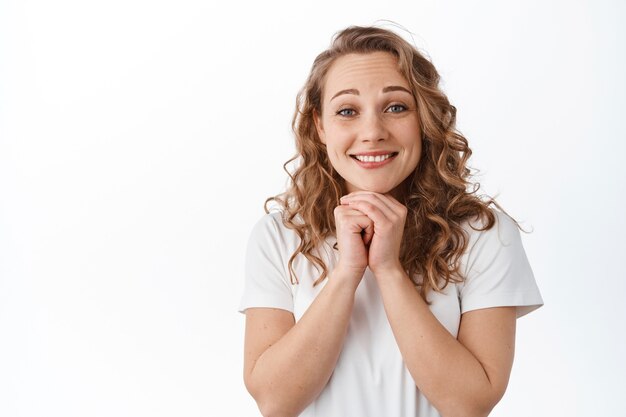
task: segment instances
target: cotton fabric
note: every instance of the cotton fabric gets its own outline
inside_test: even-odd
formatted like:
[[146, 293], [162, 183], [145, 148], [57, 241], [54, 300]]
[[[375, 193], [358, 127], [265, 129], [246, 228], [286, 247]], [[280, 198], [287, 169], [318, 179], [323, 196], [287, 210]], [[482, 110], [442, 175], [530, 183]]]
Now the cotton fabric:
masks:
[[[440, 417], [439, 413], [418, 389], [404, 363], [385, 313], [381, 295], [374, 277], [368, 267], [355, 294], [355, 301], [345, 341], [333, 374], [320, 395], [301, 413], [299, 417]], [[467, 221], [463, 226], [469, 237], [467, 249], [460, 259], [461, 270], [466, 279], [462, 284], [449, 283], [442, 293], [431, 291], [428, 296], [431, 312], [453, 336], [457, 337], [462, 314], [472, 310], [503, 306], [516, 306], [518, 318], [530, 313], [544, 304], [522, 244], [520, 233], [514, 221], [504, 213], [493, 209], [497, 223], [488, 231], [475, 231]], [[296, 256], [293, 266], [300, 283], [291, 285], [287, 263], [299, 244], [298, 234], [283, 225], [280, 212], [273, 212], [262, 217], [253, 228], [247, 247], [245, 265], [245, 286], [238, 312], [245, 313], [246, 308], [267, 307], [283, 309], [293, 313], [297, 323], [329, 279], [313, 287], [313, 283], [321, 273], [302, 255]], [[317, 251], [331, 272], [338, 260], [338, 251], [333, 249], [334, 239], [329, 238]], [[483, 224], [478, 220], [473, 221], [474, 228]]]

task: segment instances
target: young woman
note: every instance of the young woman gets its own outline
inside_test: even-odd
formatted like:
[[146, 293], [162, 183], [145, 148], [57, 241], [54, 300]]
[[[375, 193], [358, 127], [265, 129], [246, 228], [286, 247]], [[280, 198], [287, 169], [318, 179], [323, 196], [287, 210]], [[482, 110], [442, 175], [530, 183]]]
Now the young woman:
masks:
[[350, 27], [336, 34], [330, 48], [316, 58], [309, 77], [299, 96], [293, 123], [297, 146], [298, 165], [290, 175], [292, 183], [285, 193], [272, 198], [282, 209], [265, 215], [253, 229], [247, 248], [245, 289], [239, 310], [246, 313], [244, 382], [264, 416], [384, 417], [487, 416], [504, 394], [513, 362], [516, 319], [544, 304], [524, 251], [516, 222], [499, 209], [494, 200], [477, 197], [478, 185], [470, 183], [467, 161], [471, 153], [466, 139], [455, 129], [455, 110], [440, 89], [438, 71], [413, 46], [391, 31], [373, 27]]

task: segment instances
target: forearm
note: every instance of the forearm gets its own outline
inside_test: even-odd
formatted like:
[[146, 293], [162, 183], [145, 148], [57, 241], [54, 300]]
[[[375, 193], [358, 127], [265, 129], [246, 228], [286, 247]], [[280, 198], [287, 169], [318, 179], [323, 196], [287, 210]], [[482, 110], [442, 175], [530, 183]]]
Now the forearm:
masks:
[[355, 287], [349, 282], [331, 274], [327, 283], [298, 322], [276, 343], [265, 351], [258, 359], [252, 372], [252, 379], [256, 388], [255, 398], [264, 416], [295, 416], [317, 397], [329, 380], [339, 356], [347, 330], [354, 302]]
[[493, 397], [492, 387], [485, 371], [476, 357], [451, 335], [432, 313], [407, 275], [401, 271], [378, 280], [387, 316], [405, 363], [417, 386], [443, 416], [480, 416], [487, 415], [493, 405]]

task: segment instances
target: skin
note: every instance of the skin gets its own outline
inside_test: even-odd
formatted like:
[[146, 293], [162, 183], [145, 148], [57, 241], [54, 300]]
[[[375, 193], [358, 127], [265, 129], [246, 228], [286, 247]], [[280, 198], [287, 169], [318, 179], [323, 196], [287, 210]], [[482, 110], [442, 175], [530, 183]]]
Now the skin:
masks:
[[[406, 209], [394, 199], [382, 199], [381, 194], [397, 194], [399, 186], [416, 168], [421, 155], [421, 135], [416, 102], [408, 82], [398, 70], [396, 58], [389, 53], [378, 52], [367, 54], [349, 54], [336, 59], [326, 76], [321, 116], [316, 114], [314, 118], [320, 139], [326, 146], [330, 162], [344, 180], [349, 194], [335, 211], [338, 241], [341, 256], [338, 266], [361, 276], [368, 264], [372, 270], [379, 268], [379, 263], [393, 263], [399, 267], [399, 260], [393, 256], [400, 251], [399, 239], [392, 239], [394, 245], [386, 245], [389, 235], [402, 237]], [[398, 210], [398, 216], [391, 229], [383, 231], [379, 226], [374, 234], [374, 220], [355, 205], [358, 200], [353, 199], [363, 190], [371, 191], [374, 199], [382, 208], [390, 204]], [[366, 169], [360, 166], [351, 155], [380, 150], [398, 152], [390, 163], [375, 169]], [[369, 243], [372, 259], [368, 257], [366, 247]], [[392, 210], [386, 213], [395, 215]], [[365, 233], [361, 238], [362, 229]]]
[[[295, 416], [316, 398], [328, 381], [341, 351], [354, 303], [354, 294], [366, 268], [370, 267], [378, 284], [388, 320], [406, 365], [417, 386], [443, 416], [487, 416], [505, 392], [513, 362], [515, 337], [515, 307], [488, 308], [463, 313], [457, 338], [453, 337], [432, 313], [401, 266], [399, 256], [407, 209], [396, 198], [401, 183], [418, 165], [421, 153], [420, 129], [413, 95], [400, 90], [386, 91], [389, 86], [408, 87], [408, 83], [397, 70], [394, 55], [378, 52], [366, 54], [350, 54], [337, 59], [327, 74], [323, 97], [322, 114], [314, 116], [320, 138], [327, 148], [330, 162], [346, 182], [348, 193], [334, 211], [339, 252], [339, 260], [327, 283], [300, 320], [296, 324], [292, 313], [277, 309], [255, 308], [247, 309], [244, 367], [244, 380], [248, 389], [257, 402], [264, 416]], [[398, 152], [396, 159], [381, 168], [365, 170], [351, 158], [350, 154], [380, 149]]]
[[[379, 52], [368, 54], [351, 54], [340, 57], [333, 63], [326, 76], [322, 108], [322, 115], [314, 115], [315, 124], [321, 141], [326, 145], [329, 158], [333, 166], [345, 181], [348, 192], [366, 190], [381, 193], [394, 192], [398, 185], [414, 171], [420, 159], [422, 147], [417, 105], [407, 81], [398, 70], [395, 58], [387, 53]], [[381, 150], [399, 152], [392, 162], [375, 169], [363, 169], [350, 155], [371, 151]]]

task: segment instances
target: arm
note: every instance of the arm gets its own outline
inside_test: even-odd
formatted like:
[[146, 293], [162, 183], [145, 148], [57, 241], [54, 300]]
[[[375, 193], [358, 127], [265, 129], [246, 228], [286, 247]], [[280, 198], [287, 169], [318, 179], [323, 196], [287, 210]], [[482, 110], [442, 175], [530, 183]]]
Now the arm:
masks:
[[261, 308], [251, 308], [246, 311], [246, 323], [244, 363], [244, 381], [248, 390], [256, 401], [262, 414], [266, 417], [296, 416], [317, 397], [329, 380], [339, 356], [346, 333], [354, 302], [354, 294], [359, 281], [344, 279], [339, 270], [335, 269], [324, 287], [298, 322], [294, 323], [294, 315], [285, 310]]
[[446, 330], [432, 313], [404, 271], [399, 271], [394, 274], [377, 277], [388, 319], [407, 367], [418, 387], [443, 416], [487, 416], [503, 395], [507, 386], [513, 361], [514, 352], [516, 307], [489, 308], [467, 312], [462, 317], [457, 340]]
[[387, 317], [406, 365], [417, 386], [434, 406], [446, 417], [463, 417], [486, 416], [501, 398], [507, 386], [514, 354], [516, 307], [491, 308], [469, 311], [462, 316], [457, 340], [442, 326], [421, 297], [400, 263], [399, 255], [407, 208], [391, 197], [371, 192], [356, 192], [342, 198], [342, 204], [355, 208], [364, 213], [373, 220], [375, 229], [369, 249], [368, 262], [380, 289]]

